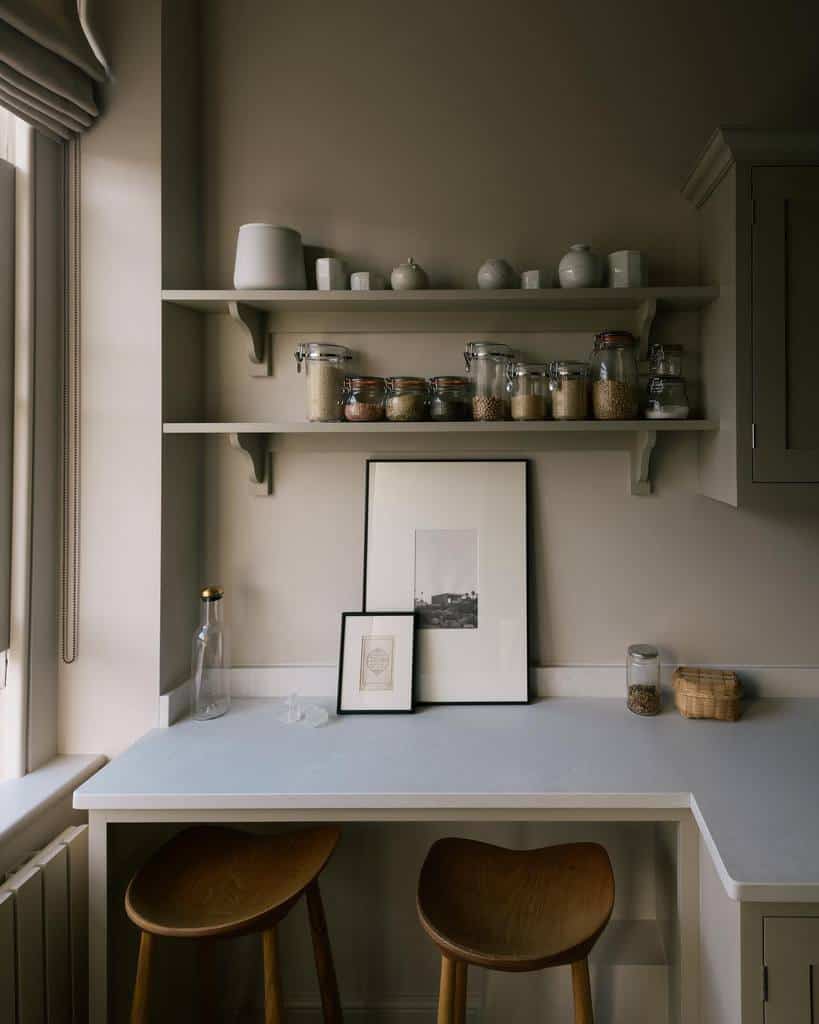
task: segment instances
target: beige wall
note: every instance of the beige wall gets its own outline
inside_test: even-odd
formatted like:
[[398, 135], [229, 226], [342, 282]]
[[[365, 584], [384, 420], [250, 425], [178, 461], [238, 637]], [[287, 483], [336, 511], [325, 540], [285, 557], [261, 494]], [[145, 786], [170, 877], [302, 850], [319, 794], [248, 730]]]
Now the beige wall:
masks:
[[[205, 285], [230, 287], [235, 230], [243, 221], [266, 220], [297, 225], [309, 245], [337, 250], [353, 267], [386, 270], [412, 253], [439, 284], [467, 285], [486, 256], [505, 255], [519, 268], [554, 264], [572, 241], [590, 241], [603, 252], [624, 246], [647, 250], [653, 283], [696, 283], [699, 279], [696, 215], [678, 188], [716, 124], [810, 120], [819, 96], [812, 48], [818, 26], [807, 5], [543, 3], [314, 4], [210, 1], [206, 6], [203, 118]], [[535, 653], [540, 664], [618, 663], [629, 641], [657, 641], [669, 660], [778, 665], [819, 664], [814, 624], [819, 595], [819, 517], [803, 509], [739, 512], [697, 496], [696, 441], [663, 439], [657, 451], [657, 495], [647, 499], [627, 498], [625, 454], [579, 449], [538, 454], [534, 474]], [[275, 459], [275, 496], [263, 501], [246, 496], [246, 466], [222, 441], [208, 446], [203, 574], [229, 586], [237, 663], [332, 662], [336, 656], [339, 612], [360, 602], [364, 457], [384, 446], [302, 451], [291, 441]], [[249, 380], [235, 331], [228, 322], [211, 326], [205, 413], [216, 418], [265, 419], [301, 414], [290, 336], [277, 337], [275, 378]], [[450, 334], [425, 341], [399, 335], [348, 339], [373, 372], [457, 372], [465, 337]], [[589, 335], [506, 337], [532, 355], [581, 355], [591, 346]], [[696, 350], [696, 318], [679, 316], [657, 327]], [[405, 455], [413, 445], [388, 447]]]

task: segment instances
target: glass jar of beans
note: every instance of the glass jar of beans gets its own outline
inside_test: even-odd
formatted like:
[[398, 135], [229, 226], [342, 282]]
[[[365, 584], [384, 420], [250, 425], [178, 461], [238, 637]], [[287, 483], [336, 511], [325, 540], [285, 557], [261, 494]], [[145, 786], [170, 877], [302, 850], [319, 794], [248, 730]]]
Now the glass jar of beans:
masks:
[[585, 420], [588, 414], [588, 364], [580, 361], [562, 360], [552, 362], [549, 366], [549, 388], [552, 400], [552, 415], [555, 420]]
[[345, 382], [344, 417], [349, 422], [371, 422], [384, 420], [385, 414], [385, 382], [383, 378], [375, 377], [352, 376], [347, 378]]
[[594, 417], [599, 420], [629, 420], [637, 418], [639, 410], [639, 377], [636, 351], [637, 341], [629, 332], [608, 330], [598, 333], [590, 360], [592, 384], [592, 398]]
[[387, 420], [394, 422], [418, 421], [426, 419], [427, 413], [427, 384], [424, 378], [401, 376], [386, 378], [386, 396], [385, 407]]
[[520, 362], [510, 364], [508, 388], [510, 395], [511, 418], [517, 421], [542, 420], [548, 416], [549, 404], [548, 369], [546, 365]]
[[507, 390], [507, 374], [514, 355], [510, 347], [500, 343], [485, 341], [468, 342], [465, 352], [465, 361], [472, 390], [472, 419], [480, 421], [504, 420], [509, 418], [509, 396]]

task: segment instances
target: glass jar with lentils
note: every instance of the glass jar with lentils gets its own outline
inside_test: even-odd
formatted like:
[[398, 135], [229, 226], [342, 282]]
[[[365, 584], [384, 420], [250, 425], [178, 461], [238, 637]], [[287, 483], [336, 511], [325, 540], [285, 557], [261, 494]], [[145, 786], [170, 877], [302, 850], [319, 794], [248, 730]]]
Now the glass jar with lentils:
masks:
[[349, 422], [371, 422], [383, 420], [385, 415], [385, 383], [383, 378], [375, 377], [351, 376], [345, 380], [344, 417]]
[[499, 343], [487, 341], [468, 342], [465, 352], [465, 360], [472, 392], [472, 418], [477, 421], [487, 421], [504, 420], [509, 418], [509, 397], [507, 389], [507, 372], [515, 355], [509, 346]]

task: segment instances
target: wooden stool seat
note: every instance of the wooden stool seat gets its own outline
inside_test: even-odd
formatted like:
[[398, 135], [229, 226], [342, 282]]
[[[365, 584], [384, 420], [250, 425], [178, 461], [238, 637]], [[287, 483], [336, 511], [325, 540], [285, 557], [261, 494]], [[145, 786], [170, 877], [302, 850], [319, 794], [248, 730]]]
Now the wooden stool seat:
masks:
[[[200, 940], [203, 951], [215, 939], [224, 939], [255, 932], [262, 932], [266, 1024], [280, 1024], [283, 1020], [276, 927], [303, 893], [306, 897], [324, 1020], [333, 1024], [343, 1020], [318, 879], [340, 839], [340, 830], [332, 825], [272, 836], [260, 836], [221, 827], [197, 826], [180, 833], [158, 851], [133, 877], [126, 892], [125, 905], [129, 918], [142, 930], [131, 1016], [131, 1024], [145, 1024], [149, 1020], [148, 1003], [152, 959], [157, 936]], [[212, 1012], [212, 1006], [204, 1006], [204, 1012]]]
[[437, 841], [428, 852], [419, 880], [417, 904], [421, 924], [443, 955], [438, 1021], [442, 1024], [465, 1019], [466, 966], [470, 964], [500, 971], [519, 972], [572, 964], [576, 1022], [590, 1024], [592, 1016], [587, 957], [611, 916], [614, 903], [614, 877], [606, 849], [593, 843], [570, 844], [525, 851], [511, 850], [471, 840], [452, 838]]
[[194, 827], [177, 835], [151, 858], [134, 877], [125, 893], [126, 914], [140, 929], [157, 935], [185, 938], [213, 938], [257, 931], [283, 917], [305, 889], [322, 871], [338, 843], [340, 832], [337, 827], [325, 827], [271, 836], [260, 836], [220, 827]]

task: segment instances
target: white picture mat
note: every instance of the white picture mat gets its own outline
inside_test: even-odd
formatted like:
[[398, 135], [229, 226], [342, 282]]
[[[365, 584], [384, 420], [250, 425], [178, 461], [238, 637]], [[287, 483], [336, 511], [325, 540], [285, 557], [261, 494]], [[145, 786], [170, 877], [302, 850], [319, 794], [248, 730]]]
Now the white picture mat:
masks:
[[[340, 670], [341, 674], [340, 706], [343, 711], [409, 711], [412, 706], [413, 642], [414, 623], [412, 618], [407, 616], [349, 616], [344, 617], [344, 635], [343, 662]], [[361, 664], [362, 638], [372, 636], [394, 636], [393, 659], [393, 687], [391, 691], [368, 690], [360, 691], [359, 687]]]
[[463, 530], [474, 529], [478, 531], [478, 628], [473, 630], [429, 629], [416, 631], [416, 698], [422, 702], [500, 702], [525, 701], [528, 695], [526, 521], [526, 465], [524, 461], [374, 461], [369, 464], [367, 524], [366, 611], [413, 609], [415, 570], [415, 531], [419, 529]]

